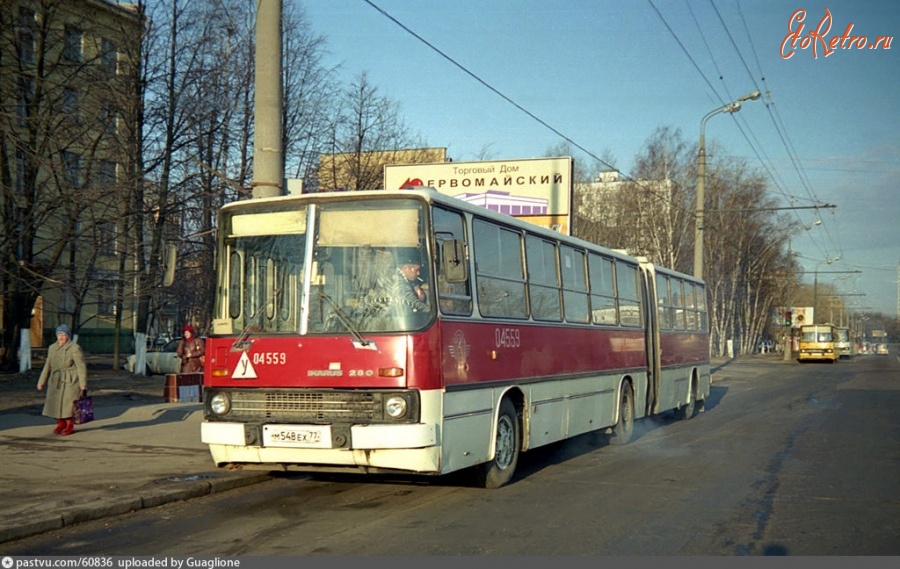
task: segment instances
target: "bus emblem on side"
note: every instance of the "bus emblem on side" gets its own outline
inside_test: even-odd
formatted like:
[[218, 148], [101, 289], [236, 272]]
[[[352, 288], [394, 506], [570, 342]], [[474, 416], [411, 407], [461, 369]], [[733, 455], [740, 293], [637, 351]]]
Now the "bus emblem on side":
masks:
[[461, 330], [457, 330], [454, 334], [451, 344], [448, 347], [451, 357], [457, 361], [457, 372], [460, 377], [465, 377], [468, 368], [467, 358], [470, 351], [471, 345], [467, 343], [464, 335]]
[[248, 355], [247, 351], [243, 351], [231, 379], [257, 379], [258, 377], [256, 372]]

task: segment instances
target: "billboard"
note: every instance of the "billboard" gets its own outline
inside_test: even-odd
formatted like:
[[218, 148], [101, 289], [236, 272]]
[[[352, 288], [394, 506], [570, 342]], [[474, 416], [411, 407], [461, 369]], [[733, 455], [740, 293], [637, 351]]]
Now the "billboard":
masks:
[[572, 227], [573, 161], [571, 157], [465, 162], [449, 162], [422, 164], [384, 165], [384, 189], [430, 187], [450, 196], [569, 235]]
[[[791, 320], [791, 328], [798, 328], [803, 325], [814, 323], [814, 307], [800, 307], [794, 306], [790, 308]], [[787, 319], [785, 307], [776, 307], [773, 321], [776, 326], [784, 326]]]
[[793, 307], [792, 312], [792, 327], [797, 328], [803, 325], [813, 324], [815, 323], [814, 314], [814, 307]]

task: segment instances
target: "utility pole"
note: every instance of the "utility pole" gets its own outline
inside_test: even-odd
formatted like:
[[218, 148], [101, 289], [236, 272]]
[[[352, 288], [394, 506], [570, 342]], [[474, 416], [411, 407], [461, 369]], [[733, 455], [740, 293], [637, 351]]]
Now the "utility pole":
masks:
[[[790, 285], [792, 278], [792, 236], [789, 235], [788, 260], [788, 277], [786, 285], [786, 301], [785, 315], [790, 314], [793, 318], [793, 313], [791, 308]], [[792, 321], [788, 321], [785, 336], [785, 340], [783, 361], [790, 361], [792, 358]]]
[[282, 144], [282, 0], [257, 0], [258, 9], [256, 27], [255, 84], [254, 117], [255, 123], [252, 192], [252, 199], [280, 196], [284, 194], [284, 164]]

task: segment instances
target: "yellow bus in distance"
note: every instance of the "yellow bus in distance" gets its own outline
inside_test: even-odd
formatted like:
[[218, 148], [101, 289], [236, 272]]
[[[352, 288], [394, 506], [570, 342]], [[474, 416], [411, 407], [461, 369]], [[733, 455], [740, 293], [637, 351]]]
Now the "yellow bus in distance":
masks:
[[836, 362], [839, 356], [835, 348], [836, 335], [834, 326], [829, 324], [820, 324], [816, 325], [803, 325], [800, 329], [800, 339], [799, 346], [798, 361], [802, 362], [811, 361], [829, 361], [832, 363]]

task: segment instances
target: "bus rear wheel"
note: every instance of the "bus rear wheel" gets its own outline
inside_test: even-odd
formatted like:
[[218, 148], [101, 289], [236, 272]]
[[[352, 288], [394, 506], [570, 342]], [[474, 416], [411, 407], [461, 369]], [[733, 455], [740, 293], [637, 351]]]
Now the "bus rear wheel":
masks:
[[612, 432], [609, 437], [610, 444], [617, 445], [625, 445], [629, 443], [633, 437], [634, 425], [634, 400], [633, 393], [630, 383], [625, 383], [621, 390], [617, 423], [612, 428]]
[[492, 460], [476, 468], [476, 482], [478, 486], [485, 488], [498, 488], [509, 482], [514, 474], [521, 449], [521, 437], [520, 426], [515, 407], [509, 399], [504, 398], [501, 402], [497, 423], [495, 427], [495, 452]]
[[695, 415], [696, 408], [697, 388], [696, 378], [691, 379], [691, 386], [687, 403], [677, 409], [675, 414], [677, 420], [687, 420], [691, 418]]

